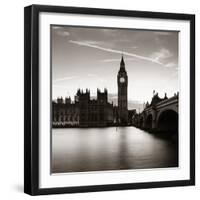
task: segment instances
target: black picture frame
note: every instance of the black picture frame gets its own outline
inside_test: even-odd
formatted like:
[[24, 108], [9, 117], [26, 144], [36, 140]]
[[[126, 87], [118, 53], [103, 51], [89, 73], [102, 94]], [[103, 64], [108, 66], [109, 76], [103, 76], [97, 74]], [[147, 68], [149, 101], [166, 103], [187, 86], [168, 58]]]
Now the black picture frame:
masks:
[[[147, 12], [139, 11], [121, 10], [99, 9], [94, 8], [72, 7], [37, 5], [32, 5], [24, 8], [24, 14], [24, 192], [31, 195], [38, 195], [55, 194], [66, 193], [89, 192], [116, 190], [118, 190], [152, 188], [165, 187], [180, 186], [195, 185], [195, 15], [187, 14], [164, 13], [158, 12]], [[86, 14], [95, 15], [114, 16], [133, 17], [178, 20], [188, 20], [190, 24], [190, 179], [188, 180], [167, 181], [157, 182], [133, 183], [84, 186], [72, 187], [50, 188], [39, 188], [39, 15], [41, 12], [58, 13], [67, 13]]]

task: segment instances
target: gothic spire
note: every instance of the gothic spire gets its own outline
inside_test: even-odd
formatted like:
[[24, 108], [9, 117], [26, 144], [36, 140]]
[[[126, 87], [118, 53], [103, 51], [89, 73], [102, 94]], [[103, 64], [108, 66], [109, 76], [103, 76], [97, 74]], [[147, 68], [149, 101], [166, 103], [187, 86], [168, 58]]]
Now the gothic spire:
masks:
[[118, 70], [122, 72], [126, 71], [125, 68], [125, 64], [123, 56], [123, 53], [121, 58], [120, 65], [120, 70]]
[[122, 55], [120, 64], [120, 68], [121, 67], [125, 68], [125, 64], [123, 56], [123, 53]]

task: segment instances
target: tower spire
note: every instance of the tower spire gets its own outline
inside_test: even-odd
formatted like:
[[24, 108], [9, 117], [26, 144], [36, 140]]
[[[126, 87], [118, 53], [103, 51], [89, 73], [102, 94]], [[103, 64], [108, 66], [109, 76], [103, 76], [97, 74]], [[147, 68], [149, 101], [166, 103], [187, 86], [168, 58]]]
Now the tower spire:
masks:
[[121, 62], [120, 63], [120, 67], [125, 67], [125, 62], [124, 61], [123, 54], [122, 52]]
[[120, 64], [120, 71], [125, 71], [125, 65], [123, 53], [122, 54]]

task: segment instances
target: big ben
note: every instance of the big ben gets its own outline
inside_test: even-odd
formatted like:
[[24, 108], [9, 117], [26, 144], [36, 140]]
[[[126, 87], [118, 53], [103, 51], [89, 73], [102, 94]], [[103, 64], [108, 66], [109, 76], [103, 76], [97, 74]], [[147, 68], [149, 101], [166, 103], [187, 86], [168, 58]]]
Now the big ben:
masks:
[[121, 125], [127, 125], [128, 121], [128, 110], [127, 106], [128, 102], [127, 94], [128, 84], [128, 78], [127, 73], [125, 68], [125, 64], [123, 56], [122, 56], [120, 64], [120, 68], [118, 72], [117, 78], [118, 88], [118, 123]]

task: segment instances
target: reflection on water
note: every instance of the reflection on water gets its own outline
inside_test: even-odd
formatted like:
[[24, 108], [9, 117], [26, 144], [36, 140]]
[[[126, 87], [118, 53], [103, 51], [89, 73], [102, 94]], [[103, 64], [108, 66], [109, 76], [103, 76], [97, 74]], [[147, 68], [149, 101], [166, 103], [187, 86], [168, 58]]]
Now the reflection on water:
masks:
[[168, 140], [156, 137], [153, 135], [134, 127], [110, 127], [108, 128], [87, 128], [81, 129], [77, 128], [55, 129], [52, 130], [52, 173], [69, 172], [94, 171], [109, 170], [132, 169], [157, 168], [166, 167], [174, 167], [178, 166], [178, 154], [177, 145]]

